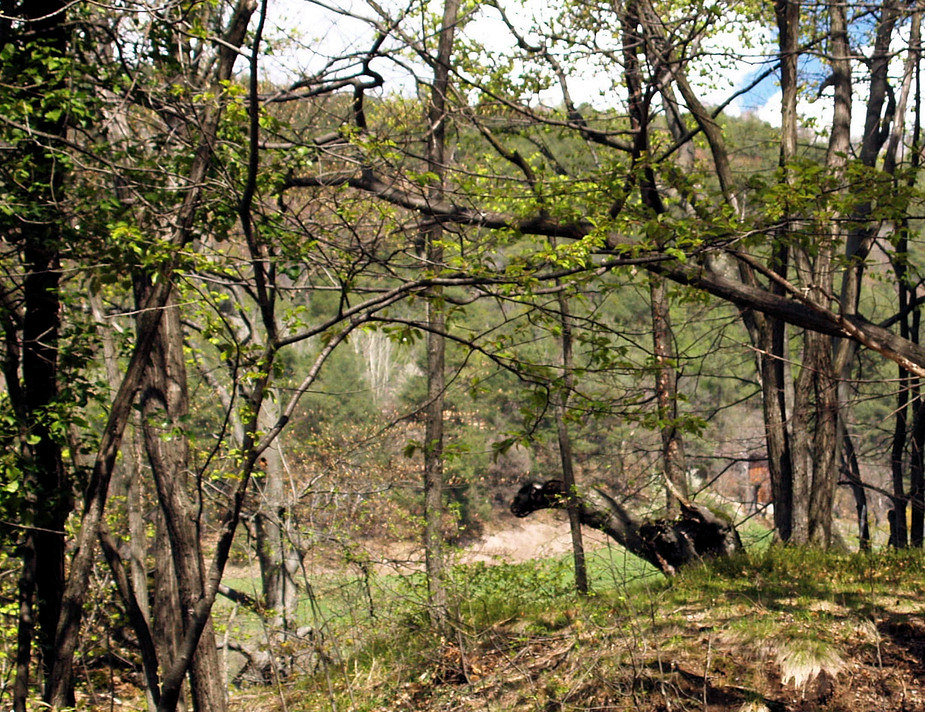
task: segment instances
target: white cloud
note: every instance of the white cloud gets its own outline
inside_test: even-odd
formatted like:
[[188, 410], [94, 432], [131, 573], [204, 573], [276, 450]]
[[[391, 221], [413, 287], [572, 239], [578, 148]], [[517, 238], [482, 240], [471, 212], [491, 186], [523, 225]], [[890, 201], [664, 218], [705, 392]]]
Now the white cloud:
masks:
[[774, 126], [781, 126], [782, 93], [778, 90], [768, 98], [763, 105], [753, 112], [760, 119]]

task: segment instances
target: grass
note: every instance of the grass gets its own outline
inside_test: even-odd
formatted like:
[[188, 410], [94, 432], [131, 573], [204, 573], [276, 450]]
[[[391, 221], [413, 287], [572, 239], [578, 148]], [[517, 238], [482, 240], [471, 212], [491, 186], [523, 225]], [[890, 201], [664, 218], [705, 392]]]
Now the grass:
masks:
[[[312, 578], [309, 594], [300, 601], [293, 627], [308, 627], [325, 630], [329, 634], [343, 637], [347, 630], [355, 632], [367, 627], [379, 628], [383, 620], [399, 620], [411, 626], [426, 625], [426, 583], [422, 574], [379, 574], [366, 577], [326, 573]], [[545, 611], [552, 601], [566, 601], [574, 598], [571, 555], [515, 564], [462, 564], [450, 568], [447, 583], [462, 619], [470, 626], [488, 624], [501, 618]], [[605, 547], [588, 553], [587, 562], [590, 582], [594, 590], [609, 590], [626, 587], [636, 582], [661, 580], [662, 576], [654, 567], [616, 547]], [[249, 640], [264, 635], [259, 617], [240, 608], [236, 613], [232, 631], [234, 635]], [[260, 582], [246, 577], [225, 580], [229, 586], [257, 596]], [[230, 602], [220, 598], [216, 604], [216, 620], [228, 620], [233, 607]]]
[[[315, 662], [289, 691], [287, 707], [303, 709], [465, 709], [466, 694], [486, 703], [479, 709], [536, 709], [596, 707], [645, 710], [672, 707], [719, 710], [773, 707], [782, 700], [820, 697], [814, 709], [844, 709], [826, 706], [846, 683], [875, 685], [849, 691], [858, 699], [871, 699], [870, 709], [896, 708], [890, 690], [906, 690], [909, 672], [889, 667], [908, 659], [906, 638], [925, 631], [925, 610], [920, 595], [925, 586], [921, 552], [887, 552], [852, 555], [776, 546], [760, 541], [749, 554], [690, 568], [670, 581], [616, 547], [592, 551], [588, 562], [594, 595], [581, 598], [573, 593], [570, 556], [519, 564], [454, 566], [449, 575], [455, 623], [449, 636], [434, 634], [427, 617], [423, 577], [387, 574], [366, 578], [327, 575], [314, 581], [314, 601], [300, 611], [309, 625], [323, 627], [326, 658]], [[255, 622], [239, 614], [237, 624], [254, 631]], [[869, 708], [846, 706], [854, 712]]]

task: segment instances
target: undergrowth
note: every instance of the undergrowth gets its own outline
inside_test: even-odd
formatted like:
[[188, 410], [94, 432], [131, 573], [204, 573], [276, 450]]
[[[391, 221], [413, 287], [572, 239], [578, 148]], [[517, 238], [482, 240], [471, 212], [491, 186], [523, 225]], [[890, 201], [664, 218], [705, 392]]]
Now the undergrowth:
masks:
[[[924, 611], [920, 599], [924, 581], [921, 553], [908, 551], [853, 555], [768, 545], [759, 551], [690, 568], [670, 581], [611, 551], [596, 552], [592, 562], [594, 594], [583, 598], [572, 591], [569, 559], [498, 565], [473, 564], [454, 568], [450, 577], [452, 625], [441, 636], [434, 633], [419, 599], [407, 594], [392, 616], [365, 630], [350, 654], [302, 681], [295, 698], [303, 708], [398, 709], [668, 709], [713, 709], [788, 709], [787, 696], [816, 701], [808, 709], [873, 710], [895, 691], [890, 681], [906, 672], [888, 672], [884, 661], [909, 617], [916, 626]], [[870, 698], [870, 704], [841, 707], [840, 686], [853, 677], [845, 671], [861, 669], [874, 678], [879, 664], [879, 681], [868, 690], [850, 692], [858, 699]], [[902, 680], [902, 695], [915, 693], [908, 680]]]

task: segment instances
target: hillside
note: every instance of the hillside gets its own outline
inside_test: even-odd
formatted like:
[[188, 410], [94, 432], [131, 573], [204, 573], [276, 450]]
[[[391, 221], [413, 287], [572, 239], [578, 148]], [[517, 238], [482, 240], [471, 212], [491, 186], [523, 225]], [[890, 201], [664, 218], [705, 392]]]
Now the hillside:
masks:
[[[449, 639], [434, 639], [417, 609], [381, 608], [374, 626], [360, 625], [321, 645], [328, 653], [315, 659], [310, 674], [291, 687], [242, 688], [232, 696], [236, 709], [348, 709], [360, 711], [419, 710], [423, 712], [485, 710], [707, 710], [711, 712], [823, 710], [861, 712], [925, 709], [925, 606], [921, 594], [925, 585], [921, 554], [909, 552], [851, 555], [771, 547], [747, 557], [690, 570], [673, 580], [644, 575], [621, 552], [600, 546], [592, 560], [595, 595], [582, 601], [570, 593], [566, 575], [556, 559], [515, 564], [460, 564], [455, 571], [457, 624]], [[353, 652], [340, 659], [335, 651], [350, 647]]]

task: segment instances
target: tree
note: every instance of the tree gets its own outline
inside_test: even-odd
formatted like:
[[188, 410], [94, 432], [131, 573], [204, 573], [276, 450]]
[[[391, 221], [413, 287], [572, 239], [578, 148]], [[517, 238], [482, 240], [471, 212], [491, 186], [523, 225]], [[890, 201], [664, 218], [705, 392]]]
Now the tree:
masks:
[[[24, 397], [33, 406], [21, 411], [23, 427], [41, 411], [41, 430], [25, 439], [45, 453], [42, 468], [29, 467], [25, 489], [36, 503], [36, 512], [50, 513], [54, 519], [42, 524], [40, 538], [50, 538], [37, 560], [31, 532], [25, 540], [16, 699], [18, 708], [24, 708], [27, 691], [33, 589], [39, 604], [46, 702], [61, 707], [71, 703], [71, 669], [83, 602], [97, 536], [104, 536], [101, 521], [110, 477], [135, 392], [141, 385], [147, 359], [157, 339], [157, 316], [169, 298], [171, 263], [176, 257], [168, 258], [142, 306], [142, 322], [133, 354], [112, 405], [86, 491], [77, 548], [64, 583], [64, 520], [70, 513], [71, 489], [61, 456], [63, 438], [68, 429], [64, 424], [66, 401], [57, 394], [65, 376], [57, 368], [62, 347], [58, 337], [61, 312], [59, 256], [66, 247], [73, 253], [72, 234], [81, 203], [65, 191], [66, 171], [59, 155], [71, 155], [70, 130], [87, 129], [91, 115], [86, 94], [80, 90], [83, 68], [75, 57], [77, 46], [71, 43], [72, 25], [62, 4], [32, 4], [22, 15], [4, 14], [3, 52], [16, 61], [37, 62], [21, 76], [41, 80], [41, 95], [31, 87], [15, 99], [20, 110], [8, 112], [5, 126], [13, 145], [21, 148], [40, 172], [29, 183], [35, 193], [19, 203], [32, 212], [68, 204], [74, 213], [37, 221], [45, 235], [9, 241], [36, 274], [22, 283], [25, 309], [22, 319], [15, 319], [11, 310], [7, 322], [7, 384], [16, 395], [15, 385], [21, 377], [35, 395]], [[191, 164], [188, 176], [192, 186], [178, 212], [176, 226], [170, 239], [177, 248], [190, 241], [193, 220], [211, 158], [210, 148], [221, 112], [217, 111], [206, 119], [198, 153]], [[225, 38], [229, 44], [218, 52], [216, 82], [228, 81], [236, 44], [242, 41], [253, 6], [243, 2], [231, 17]], [[16, 123], [30, 105], [42, 119], [39, 125]], [[20, 338], [24, 346], [22, 368], [9, 358], [17, 354]], [[21, 220], [28, 214], [18, 207], [7, 213]], [[12, 298], [19, 288], [15, 285], [6, 288]], [[11, 172], [12, 186], [23, 179]], [[76, 397], [72, 380], [69, 397]], [[35, 362], [36, 346], [43, 352]]]
[[[444, 442], [445, 341], [443, 335], [446, 325], [441, 287], [435, 286], [431, 291], [427, 305], [427, 401], [425, 406], [424, 471], [424, 543], [432, 622], [438, 630], [446, 629], [447, 619], [441, 522], [444, 510], [443, 497], [444, 476], [443, 472]], [[434, 71], [427, 114], [426, 167], [433, 177], [433, 183], [428, 191], [428, 200], [441, 200], [446, 186], [446, 134], [449, 117], [447, 107], [454, 36], [458, 20], [459, 0], [445, 0], [436, 54], [426, 58]], [[438, 221], [423, 228], [423, 259], [438, 274], [444, 262], [443, 229]]]
[[[897, 199], [887, 180], [868, 180], [869, 191], [858, 190], [858, 177], [873, 178], [892, 126], [899, 146], [903, 122], [885, 100], [884, 47], [910, 15], [902, 17], [890, 2], [877, 7], [869, 91], [864, 103], [869, 125], [860, 161], [849, 161], [853, 62], [852, 37], [862, 31], [840, 6], [825, 4], [803, 19], [798, 5], [783, 2], [776, 5], [779, 63], [784, 94], [778, 179], [737, 182], [717, 115], [725, 108], [708, 109], [690, 76], [700, 61], [697, 51], [710, 37], [713, 14], [693, 12], [675, 23], [649, 1], [623, 5], [614, 13], [597, 9], [560, 15], [555, 32], [539, 23], [529, 29], [536, 41], [501, 12], [513, 38], [516, 59], [535, 69], [536, 84], [519, 83], [486, 67], [465, 66], [460, 72], [474, 94], [503, 107], [517, 122], [566, 130], [612, 156], [606, 164], [581, 175], [581, 198], [557, 178], [558, 163], [549, 160], [542, 173], [521, 156], [521, 197], [488, 206], [477, 196], [492, 193], [492, 187], [517, 176], [482, 173], [471, 188], [439, 201], [419, 195], [372, 165], [362, 175], [347, 171], [327, 182], [348, 185], [436, 220], [525, 235], [562, 237], [572, 254], [586, 254], [572, 269], [643, 267], [654, 274], [696, 288], [736, 305], [750, 331], [759, 360], [778, 531], [783, 540], [829, 542], [843, 418], [851, 408], [836, 384], [845, 382], [856, 345], [872, 349], [921, 376], [925, 354], [914, 340], [893, 333], [861, 315], [864, 268], [883, 222], [899, 225], [908, 207], [908, 197]], [[614, 113], [613, 128], [595, 126], [571, 100], [566, 79], [577, 68], [560, 59], [589, 47], [622, 77], [626, 100]], [[797, 153], [798, 57], [818, 43], [832, 74], [819, 91], [832, 90], [827, 144]], [[701, 175], [678, 169], [677, 153], [695, 135], [702, 136]], [[557, 82], [562, 90], [561, 109], [531, 108], [529, 94]], [[662, 94], [670, 107], [675, 93], [687, 112], [662, 123], [652, 98]], [[539, 248], [529, 274], [532, 281], [556, 278]], [[792, 338], [802, 339], [802, 359], [789, 381], [785, 363]], [[601, 47], [591, 29], [606, 26], [622, 38], [619, 48]], [[488, 142], [507, 161], [515, 154], [502, 140]], [[560, 199], [555, 210], [548, 209], [548, 194]], [[783, 395], [793, 386], [795, 401], [788, 405]], [[846, 221], [864, 225], [847, 230]]]
[[[263, 81], [267, 2], [234, 3], [169, 2], [162, 6], [6, 2], [0, 15], [0, 96], [2, 276], [4, 486], [22, 557], [15, 707], [25, 710], [35, 650], [40, 651], [46, 703], [67, 706], [90, 573], [102, 550], [136, 633], [153, 705], [172, 711], [188, 678], [196, 707], [222, 709], [224, 694], [210, 636], [210, 613], [242, 512], [262, 497], [253, 520], [263, 573], [263, 604], [289, 615], [298, 547], [283, 542], [287, 502], [274, 449], [329, 356], [363, 324], [405, 344], [426, 333], [428, 385], [423, 427], [425, 546], [435, 624], [444, 627], [453, 592], [443, 591], [444, 415], [454, 382], [446, 363], [501, 369], [515, 383], [503, 418], [520, 429], [497, 434], [499, 451], [512, 442], [558, 441], [564, 483], [540, 486], [531, 507], [571, 505], [577, 542], [580, 522], [601, 527], [667, 572], [706, 553], [737, 548], [730, 532], [701, 548], [697, 532], [722, 526], [684, 492], [676, 346], [685, 305], [666, 293], [729, 305], [756, 364], [751, 378], [760, 391], [778, 534], [784, 541], [829, 543], [840, 466], [853, 489], [863, 532], [866, 482], [856, 458], [857, 369], [871, 351], [897, 363], [903, 380], [893, 438], [893, 544], [922, 542], [925, 418], [916, 398], [925, 363], [916, 322], [918, 117], [919, 10], [886, 0], [857, 18], [845, 5], [803, 6], [783, 0], [770, 9], [735, 6], [749, 23], [777, 29], [767, 68], [751, 82], [779, 75], [783, 102], [777, 164], [764, 175], [741, 176], [722, 115], [738, 88], [717, 105], [699, 76], [714, 54], [723, 7], [632, 1], [610, 7], [565, 2], [546, 17], [525, 18], [498, 2], [464, 10], [449, 0], [441, 17], [370, 4], [365, 49], [333, 50], [331, 62], [282, 88]], [[645, 520], [569, 479], [583, 431], [619, 420], [648, 424], [661, 440], [665, 474], [681, 520]], [[107, 516], [110, 485], [126, 432], [136, 412], [170, 555], [159, 560], [158, 601], [124, 565], [117, 535], [140, 527]], [[818, 55], [831, 78], [805, 90], [826, 97], [824, 136], [799, 123], [802, 56]], [[653, 337], [633, 341], [614, 307], [631, 290], [648, 291]], [[109, 385], [96, 363], [103, 339], [81, 302], [88, 292], [124, 337], [109, 353]], [[575, 83], [589, 66], [616, 81], [603, 110], [575, 100]], [[493, 17], [510, 38], [503, 52], [488, 52], [476, 27], [480, 14]], [[151, 630], [151, 604], [180, 618], [174, 641]], [[895, 281], [889, 301], [869, 273], [888, 258]], [[850, 113], [864, 107], [864, 135], [852, 140]], [[890, 70], [892, 57], [903, 58], [897, 83]], [[420, 98], [401, 87], [424, 87]]]
[[572, 319], [569, 309], [568, 298], [562, 290], [561, 285], [557, 296], [561, 334], [560, 338], [561, 358], [561, 386], [555, 396], [555, 415], [557, 439], [562, 475], [561, 489], [565, 496], [565, 506], [569, 517], [574, 565], [576, 591], [581, 594], [588, 594], [589, 588], [584, 548], [580, 526], [580, 506], [576, 496], [577, 488], [575, 479], [572, 446], [568, 423], [568, 400], [574, 384], [574, 369], [572, 347]]
[[[4, 241], [14, 249], [22, 282], [4, 285], [3, 323], [7, 348], [4, 370], [10, 407], [20, 426], [16, 437], [23, 480], [26, 531], [20, 547], [23, 562], [19, 588], [19, 628], [14, 707], [25, 711], [34, 623], [37, 627], [44, 679], [51, 677], [55, 655], [55, 631], [61, 609], [65, 566], [65, 523], [71, 507], [72, 483], [62, 458], [62, 429], [68, 397], [59, 391], [59, 348], [61, 329], [61, 260], [66, 224], [57, 213], [56, 204], [64, 192], [65, 168], [59, 165], [51, 147], [29, 139], [29, 129], [18, 128], [19, 140], [13, 139], [14, 159], [2, 182], [13, 198], [27, 206], [27, 213], [9, 215], [3, 222]], [[7, 106], [11, 122], [33, 121], [33, 131], [56, 142], [64, 139], [72, 119], [67, 110], [67, 57], [70, 47], [70, 32], [65, 19], [65, 2], [36, 2], [4, 13], [0, 33], [4, 56], [4, 83], [13, 88]], [[63, 693], [68, 702], [73, 699], [69, 680]], [[39, 88], [29, 77], [43, 77], [47, 83]]]

